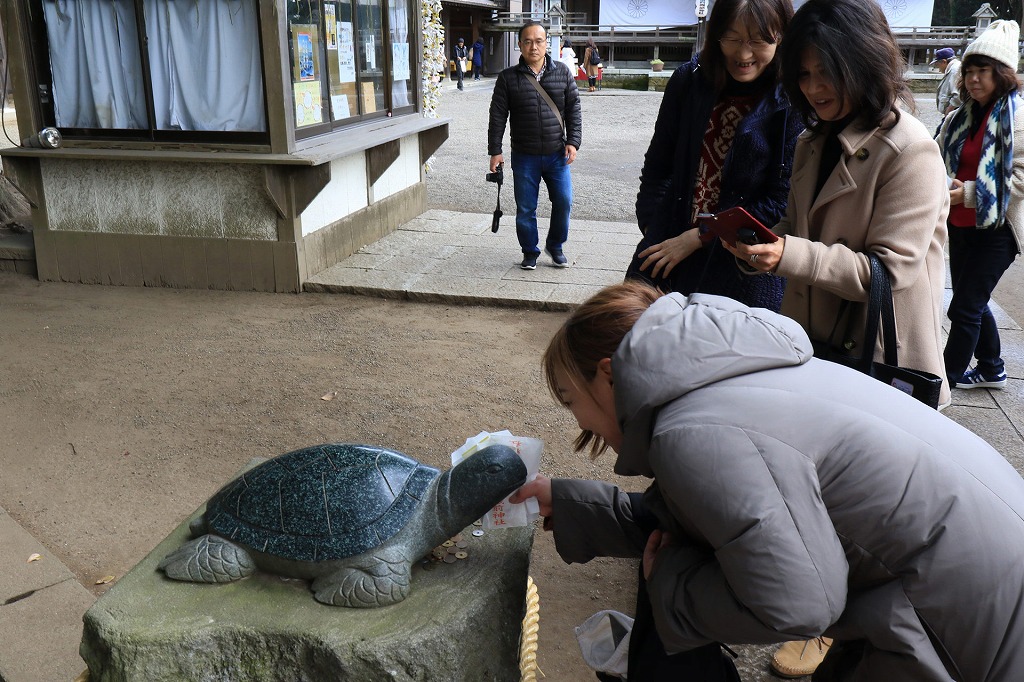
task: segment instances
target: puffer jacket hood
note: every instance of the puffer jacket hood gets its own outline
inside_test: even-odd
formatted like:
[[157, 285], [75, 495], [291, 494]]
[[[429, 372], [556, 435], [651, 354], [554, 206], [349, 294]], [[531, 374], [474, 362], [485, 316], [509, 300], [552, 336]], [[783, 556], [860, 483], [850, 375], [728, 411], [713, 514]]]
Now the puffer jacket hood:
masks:
[[655, 418], [662, 407], [696, 389], [728, 378], [807, 362], [813, 354], [809, 338], [797, 322], [765, 309], [748, 307], [729, 298], [700, 294], [688, 296], [672, 293], [657, 300], [640, 318], [621, 343], [612, 361], [617, 416], [624, 435], [622, 447], [614, 467], [617, 474], [653, 476], [647, 457]]

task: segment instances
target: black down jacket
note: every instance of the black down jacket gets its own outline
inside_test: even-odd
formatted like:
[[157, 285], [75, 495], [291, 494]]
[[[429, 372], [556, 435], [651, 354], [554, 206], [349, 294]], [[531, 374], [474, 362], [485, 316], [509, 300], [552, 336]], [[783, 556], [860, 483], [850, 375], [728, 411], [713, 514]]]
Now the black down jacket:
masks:
[[564, 149], [566, 143], [580, 149], [582, 118], [580, 100], [574, 77], [561, 62], [553, 61], [549, 55], [545, 55], [546, 65], [540, 83], [561, 112], [565, 125], [564, 134], [551, 108], [527, 79], [536, 78], [522, 57], [517, 65], [504, 70], [497, 76], [489, 111], [488, 142], [488, 154], [492, 156], [502, 154], [502, 144], [507, 119], [511, 119], [511, 146], [513, 151], [526, 154], [545, 155]]

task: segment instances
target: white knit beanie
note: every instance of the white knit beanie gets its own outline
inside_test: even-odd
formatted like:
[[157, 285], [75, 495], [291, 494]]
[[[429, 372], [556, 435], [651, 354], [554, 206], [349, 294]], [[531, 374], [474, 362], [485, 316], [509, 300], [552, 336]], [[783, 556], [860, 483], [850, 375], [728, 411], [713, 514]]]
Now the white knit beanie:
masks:
[[992, 58], [1009, 66], [1016, 72], [1020, 56], [1019, 41], [1020, 32], [1018, 24], [1014, 21], [1000, 20], [994, 20], [982, 34], [969, 44], [964, 53], [964, 57], [974, 54], [984, 55]]

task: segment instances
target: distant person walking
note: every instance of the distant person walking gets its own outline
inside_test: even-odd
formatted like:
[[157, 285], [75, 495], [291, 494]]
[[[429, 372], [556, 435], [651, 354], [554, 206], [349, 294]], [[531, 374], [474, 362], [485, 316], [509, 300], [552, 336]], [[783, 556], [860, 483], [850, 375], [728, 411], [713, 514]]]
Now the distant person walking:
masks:
[[568, 267], [569, 263], [562, 249], [567, 238], [573, 195], [569, 165], [575, 160], [581, 141], [582, 113], [575, 78], [562, 63], [547, 55], [547, 32], [541, 23], [530, 21], [520, 29], [518, 42], [521, 53], [519, 63], [500, 72], [495, 83], [489, 111], [488, 140], [489, 168], [493, 173], [503, 161], [502, 145], [507, 119], [511, 127], [511, 166], [517, 211], [516, 220], [517, 235], [523, 252], [522, 270], [535, 270], [540, 253], [536, 211], [538, 202], [540, 181], [544, 179], [552, 205], [551, 217], [545, 247], [556, 267]]
[[480, 80], [484, 74], [483, 71], [483, 59], [485, 47], [481, 37], [478, 37], [472, 46], [472, 60], [474, 76], [473, 80], [476, 81]]
[[468, 49], [463, 38], [459, 37], [457, 41], [457, 44], [453, 50], [453, 58], [457, 75], [457, 86], [459, 90], [464, 90], [464, 77], [467, 67], [468, 53]]
[[566, 38], [562, 43], [559, 59], [567, 68], [574, 79], [575, 79], [578, 72], [577, 60], [577, 56], [570, 40]]
[[[997, 324], [989, 307], [991, 293], [1020, 250], [1024, 237], [1024, 103], [1016, 76], [1019, 32], [1017, 22], [997, 20], [965, 49], [960, 92], [964, 104], [944, 119], [938, 139], [952, 184], [949, 190], [950, 201], [948, 250], [953, 295], [947, 312], [951, 325], [943, 355], [946, 373], [951, 386], [963, 389], [1005, 387], [1007, 381]], [[976, 359], [976, 366], [970, 369], [971, 359]]]
[[592, 38], [588, 38], [584, 54], [584, 68], [587, 75], [589, 86], [589, 92], [594, 92], [596, 89], [596, 82], [599, 75], [602, 64], [602, 57]]
[[961, 61], [955, 57], [955, 51], [949, 47], [937, 50], [931, 65], [937, 68], [943, 75], [938, 87], [936, 95], [936, 104], [938, 112], [944, 116], [958, 108], [962, 102], [959, 90], [959, 75], [961, 67]]

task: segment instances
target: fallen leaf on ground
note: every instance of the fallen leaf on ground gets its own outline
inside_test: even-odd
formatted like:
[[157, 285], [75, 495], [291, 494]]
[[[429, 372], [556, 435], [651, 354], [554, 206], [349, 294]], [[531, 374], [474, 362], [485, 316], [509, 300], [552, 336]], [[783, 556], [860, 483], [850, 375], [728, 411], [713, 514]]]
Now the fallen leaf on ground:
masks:
[[321, 396], [321, 400], [327, 401], [331, 401], [332, 400], [336, 397], [338, 393], [337, 391], [334, 391]]
[[27, 560], [27, 563], [38, 561], [42, 559], [42, 558], [41, 554], [37, 553], [32, 553]]
[[107, 575], [95, 581], [95, 584], [98, 585], [109, 584], [115, 580], [115, 576], [111, 575]]

